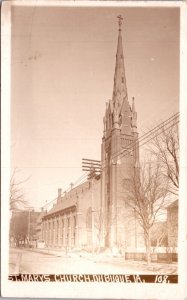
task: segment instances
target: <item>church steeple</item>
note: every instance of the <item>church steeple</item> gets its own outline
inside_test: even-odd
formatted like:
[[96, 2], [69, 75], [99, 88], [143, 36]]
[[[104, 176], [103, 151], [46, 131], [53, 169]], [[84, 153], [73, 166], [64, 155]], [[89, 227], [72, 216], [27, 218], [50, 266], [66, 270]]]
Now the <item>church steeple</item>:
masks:
[[123, 217], [128, 215], [128, 206], [125, 204], [128, 203], [129, 199], [126, 187], [135, 168], [138, 167], [139, 159], [139, 151], [137, 125], [137, 115], [135, 107], [134, 98], [131, 105], [128, 100], [123, 52], [122, 33], [122, 17], [118, 15], [119, 33], [118, 31], [117, 47], [114, 80], [112, 99], [109, 100], [106, 106], [105, 116], [103, 120], [104, 124], [104, 133], [102, 141], [102, 158], [101, 156], [102, 165], [101, 182], [102, 200], [101, 209], [103, 216], [103, 237], [105, 246], [114, 247], [126, 246], [129, 234]]
[[123, 18], [120, 14], [118, 17], [118, 23], [119, 27], [116, 57], [115, 69], [114, 80], [112, 100], [110, 100], [106, 109], [104, 121], [104, 136], [108, 137], [114, 129], [120, 130], [121, 134], [131, 136], [132, 132], [136, 132], [136, 114], [134, 104], [132, 108], [128, 101], [128, 96], [127, 91], [125, 71], [124, 60], [123, 50], [122, 35], [122, 22]]
[[116, 58], [115, 72], [114, 79], [113, 97], [112, 101], [113, 99], [114, 106], [116, 106], [116, 109], [120, 107], [125, 99], [127, 99], [127, 91], [125, 74], [124, 59], [123, 52], [122, 37], [121, 33], [122, 29], [121, 28], [123, 19], [121, 15], [118, 16], [119, 22], [118, 20], [119, 27], [118, 40]]
[[135, 105], [134, 101], [135, 103], [135, 99], [133, 96], [132, 101], [132, 128], [133, 132], [136, 132], [137, 134], [137, 113], [135, 109]]

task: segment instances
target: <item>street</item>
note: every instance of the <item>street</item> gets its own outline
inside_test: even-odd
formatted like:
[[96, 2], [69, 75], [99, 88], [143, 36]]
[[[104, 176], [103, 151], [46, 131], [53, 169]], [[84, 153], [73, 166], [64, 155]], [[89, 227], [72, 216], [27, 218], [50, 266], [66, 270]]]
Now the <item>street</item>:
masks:
[[123, 257], [106, 257], [87, 255], [79, 253], [80, 254], [71, 253], [67, 254], [57, 251], [54, 253], [34, 250], [24, 249], [11, 248], [9, 256], [9, 273], [12, 274], [18, 273], [37, 274], [157, 274], [177, 274], [177, 264], [163, 264], [153, 263], [148, 266], [145, 262], [125, 261]]

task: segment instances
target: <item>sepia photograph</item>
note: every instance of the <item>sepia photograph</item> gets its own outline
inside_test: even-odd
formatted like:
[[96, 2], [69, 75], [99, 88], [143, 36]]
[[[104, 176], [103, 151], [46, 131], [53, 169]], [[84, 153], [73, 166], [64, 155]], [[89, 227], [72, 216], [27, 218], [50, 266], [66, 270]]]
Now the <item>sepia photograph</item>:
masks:
[[[175, 299], [180, 286], [179, 278], [181, 257], [186, 248], [186, 221], [180, 221], [186, 208], [183, 200], [185, 192], [180, 186], [185, 182], [183, 173], [187, 164], [181, 160], [181, 147], [184, 154], [185, 139], [181, 135], [184, 113], [181, 95], [181, 5], [160, 5], [138, 4], [125, 1], [115, 5], [98, 5], [68, 4], [63, 1], [33, 1], [29, 3], [18, 1], [9, 1], [8, 7], [4, 6], [4, 35], [9, 37], [9, 48], [4, 57], [10, 64], [9, 73], [5, 72], [3, 84], [9, 76], [5, 105], [5, 120], [9, 118], [9, 123], [2, 135], [4, 156], [2, 170], [6, 175], [5, 191], [1, 207], [6, 204], [5, 229], [2, 235], [5, 244], [2, 250], [5, 260], [7, 279], [6, 286], [12, 287], [12, 291], [4, 288], [5, 294], [9, 296], [59, 297], [84, 298], [89, 295], [68, 290], [47, 293], [47, 289], [30, 292], [21, 288], [40, 282], [40, 286], [56, 284], [63, 286], [91, 286], [89, 292], [94, 290], [94, 283], [103, 288], [90, 294], [88, 298], [132, 298], [133, 287], [148, 286], [154, 296], [154, 288], [171, 290]], [[142, 294], [134, 292], [134, 299], [149, 297], [142, 289]], [[131, 291], [127, 295], [122, 291], [128, 287]], [[166, 299], [167, 292], [157, 297]], [[116, 288], [116, 294], [108, 294]], [[107, 292], [106, 287], [111, 284]]]

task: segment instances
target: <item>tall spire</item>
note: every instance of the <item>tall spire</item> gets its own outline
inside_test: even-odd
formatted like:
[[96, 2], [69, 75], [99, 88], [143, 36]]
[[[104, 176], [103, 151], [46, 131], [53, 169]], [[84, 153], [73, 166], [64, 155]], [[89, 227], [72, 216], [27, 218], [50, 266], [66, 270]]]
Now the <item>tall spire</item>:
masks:
[[132, 97], [132, 128], [133, 132], [137, 132], [137, 113], [135, 109], [135, 99], [136, 98]]
[[120, 15], [116, 18], [118, 18], [119, 31], [118, 38], [117, 50], [116, 57], [116, 62], [114, 79], [113, 98], [113, 102], [116, 107], [116, 109], [120, 107], [125, 99], [127, 99], [127, 91], [125, 74], [124, 61], [123, 50], [122, 41], [122, 37], [121, 33], [122, 29], [121, 29], [123, 17]]

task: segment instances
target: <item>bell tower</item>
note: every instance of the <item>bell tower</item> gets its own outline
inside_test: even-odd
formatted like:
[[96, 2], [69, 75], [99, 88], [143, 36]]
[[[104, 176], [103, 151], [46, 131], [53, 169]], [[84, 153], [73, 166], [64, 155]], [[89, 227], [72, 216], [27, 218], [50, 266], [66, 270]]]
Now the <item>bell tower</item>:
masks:
[[120, 248], [125, 246], [127, 242], [127, 213], [126, 204], [128, 200], [125, 185], [129, 177], [131, 172], [139, 162], [139, 152], [137, 126], [137, 114], [135, 108], [135, 102], [133, 97], [132, 100], [132, 105], [129, 104], [127, 89], [125, 72], [122, 37], [122, 17], [121, 14], [118, 18], [118, 35], [115, 70], [112, 99], [106, 103], [106, 107], [105, 114], [103, 119], [104, 127], [101, 150], [102, 173], [101, 180], [101, 208], [103, 228], [102, 229], [103, 244], [107, 247], [112, 247], [116, 246]]

